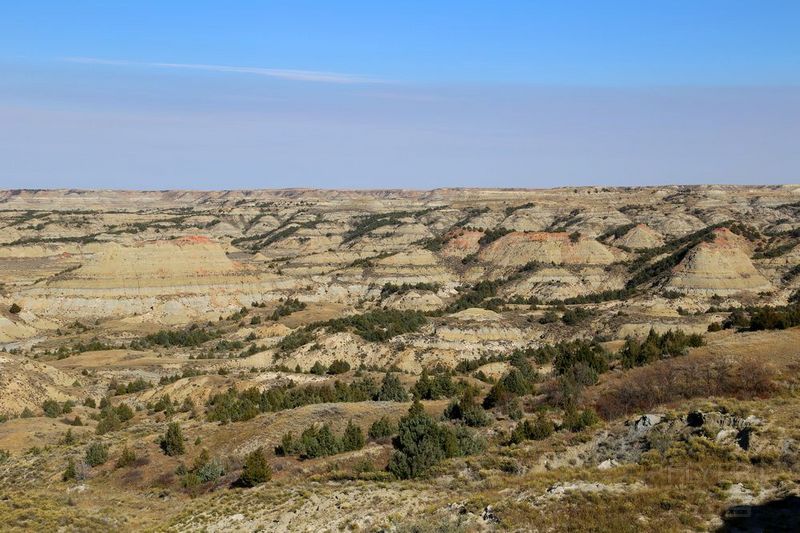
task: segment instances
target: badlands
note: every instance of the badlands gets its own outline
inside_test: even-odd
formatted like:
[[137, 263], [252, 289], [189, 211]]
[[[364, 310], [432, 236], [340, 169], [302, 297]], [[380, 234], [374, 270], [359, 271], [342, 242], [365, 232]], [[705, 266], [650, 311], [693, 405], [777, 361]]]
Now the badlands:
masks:
[[669, 531], [796, 530], [800, 515], [800, 186], [667, 186], [647, 188], [573, 188], [537, 190], [325, 191], [321, 190], [163, 191], [8, 190], [0, 192], [0, 530], [50, 531], [502, 531]]

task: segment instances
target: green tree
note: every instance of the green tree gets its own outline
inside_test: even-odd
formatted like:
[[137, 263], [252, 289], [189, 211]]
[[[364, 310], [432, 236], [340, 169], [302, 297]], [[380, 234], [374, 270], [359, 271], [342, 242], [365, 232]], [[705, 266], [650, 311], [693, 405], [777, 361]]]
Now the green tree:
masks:
[[306, 429], [301, 436], [301, 444], [303, 448], [301, 455], [302, 458], [313, 458], [333, 455], [339, 452], [339, 445], [328, 424], [323, 424], [318, 430], [313, 426]]
[[445, 458], [476, 453], [484, 448], [484, 443], [475, 438], [473, 434], [463, 426], [454, 430], [449, 426], [436, 423], [424, 410], [420, 402], [416, 399], [407, 413], [399, 422], [397, 436], [392, 440], [395, 450], [389, 461], [388, 470], [400, 479], [413, 478], [426, 474], [435, 464]]
[[323, 375], [325, 374], [327, 369], [319, 361], [315, 361], [314, 365], [311, 367], [310, 372], [313, 374], [319, 375]]
[[390, 419], [385, 415], [371, 425], [368, 434], [371, 439], [379, 439], [389, 437], [395, 432], [396, 428]]
[[445, 410], [444, 417], [453, 420], [461, 420], [467, 425], [473, 427], [480, 427], [488, 425], [489, 421], [487, 414], [476, 402], [474, 392], [469, 387], [459, 400], [451, 402]]
[[402, 402], [407, 401], [408, 395], [400, 382], [399, 378], [394, 373], [387, 372], [384, 377], [380, 388], [374, 399], [380, 401], [389, 401]]
[[173, 422], [168, 425], [167, 431], [160, 441], [160, 445], [165, 454], [169, 456], [174, 456], [183, 454], [185, 450], [184, 442], [182, 432], [180, 426], [177, 422]]
[[65, 482], [77, 479], [77, 471], [76, 466], [73, 459], [69, 458], [67, 466], [65, 470], [62, 474], [62, 480]]
[[122, 423], [119, 418], [116, 411], [110, 408], [107, 408], [101, 411], [100, 418], [96, 427], [96, 433], [99, 435], [118, 430], [122, 427]]
[[327, 370], [327, 373], [333, 375], [345, 373], [351, 369], [350, 364], [343, 360], [337, 360], [339, 359], [333, 361]]
[[121, 422], [125, 422], [133, 418], [134, 414], [133, 410], [125, 403], [121, 403], [121, 404], [117, 406], [114, 410], [118, 418]]
[[550, 436], [554, 431], [554, 426], [550, 420], [541, 412], [534, 423], [529, 419], [521, 422], [512, 430], [511, 439], [511, 443], [519, 443], [525, 440], [542, 440]]
[[94, 467], [102, 464], [106, 462], [108, 458], [108, 448], [100, 442], [94, 442], [88, 447], [85, 456], [85, 461], [87, 465]]
[[245, 459], [242, 473], [239, 480], [239, 484], [245, 487], [252, 487], [270, 480], [272, 476], [272, 471], [262, 447], [259, 448], [247, 455]]
[[360, 427], [354, 424], [350, 419], [341, 440], [341, 451], [352, 451], [362, 449], [365, 443], [365, 437]]
[[586, 409], [582, 411], [578, 411], [570, 408], [566, 413], [562, 425], [562, 427], [573, 432], [578, 432], [599, 422], [599, 418], [593, 409]]
[[442, 440], [443, 435], [435, 421], [426, 413], [419, 402], [415, 400], [407, 415], [400, 420], [398, 427], [398, 433], [393, 442], [395, 449], [388, 466], [389, 471], [399, 478], [404, 479], [417, 477], [425, 473], [438, 462], [446, 457]]

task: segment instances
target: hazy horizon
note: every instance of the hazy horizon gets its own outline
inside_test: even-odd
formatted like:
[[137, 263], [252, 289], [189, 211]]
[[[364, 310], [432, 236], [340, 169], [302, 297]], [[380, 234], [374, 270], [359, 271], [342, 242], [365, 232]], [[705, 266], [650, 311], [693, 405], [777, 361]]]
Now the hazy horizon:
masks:
[[791, 22], [800, 16], [800, 5], [784, 1], [679, 3], [659, 7], [630, 2], [564, 4], [512, 2], [490, 7], [474, 1], [374, 6], [366, 2], [269, 4], [241, 1], [225, 5], [142, 2], [128, 7], [43, 1], [8, 7], [0, 25], [0, 132], [0, 188], [224, 189], [279, 188], [387, 189], [394, 188], [608, 186], [717, 183], [792, 183], [800, 180], [800, 40]]

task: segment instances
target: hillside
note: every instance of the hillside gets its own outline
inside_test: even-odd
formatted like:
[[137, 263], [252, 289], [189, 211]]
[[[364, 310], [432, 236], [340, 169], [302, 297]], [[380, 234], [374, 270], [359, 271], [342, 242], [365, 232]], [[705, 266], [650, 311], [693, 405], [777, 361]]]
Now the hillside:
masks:
[[0, 519], [3, 530], [410, 531], [723, 531], [738, 527], [783, 530], [800, 502], [800, 430], [797, 391], [800, 353], [800, 186], [651, 188], [473, 189], [342, 191], [304, 190], [202, 191], [0, 191]]

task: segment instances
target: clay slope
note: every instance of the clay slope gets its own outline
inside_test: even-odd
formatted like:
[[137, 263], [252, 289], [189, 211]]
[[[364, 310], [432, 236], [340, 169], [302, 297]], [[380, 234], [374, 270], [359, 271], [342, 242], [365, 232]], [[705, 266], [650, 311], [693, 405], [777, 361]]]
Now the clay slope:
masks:
[[651, 228], [644, 224], [638, 224], [631, 229], [624, 235], [614, 241], [614, 245], [623, 246], [627, 248], [636, 250], [641, 249], [654, 248], [663, 245], [664, 241], [661, 235]]
[[470, 254], [475, 253], [479, 250], [480, 246], [479, 241], [484, 233], [480, 231], [474, 231], [459, 229], [446, 237], [446, 242], [440, 252], [443, 257], [451, 257], [462, 258]]
[[565, 233], [530, 232], [515, 232], [504, 236], [489, 245], [480, 252], [480, 259], [498, 266], [509, 267], [517, 267], [522, 266], [532, 261], [557, 264], [610, 264], [616, 260], [615, 252], [593, 239], [582, 237], [573, 242], [569, 234]]
[[112, 288], [181, 286], [186, 285], [207, 285], [227, 282], [232, 278], [248, 274], [241, 267], [226, 256], [223, 247], [207, 237], [194, 236], [164, 241], [152, 241], [130, 246], [111, 244], [104, 245], [94, 258], [64, 278], [52, 281], [48, 285], [54, 287]]
[[36, 316], [71, 320], [84, 318], [133, 317], [140, 321], [183, 323], [214, 313], [226, 312], [265, 298], [263, 293], [298, 286], [298, 281], [286, 279], [281, 280], [274, 274], [257, 272], [250, 267], [230, 259], [221, 245], [207, 237], [191, 236], [169, 240], [149, 241], [132, 245], [106, 244], [96, 245], [96, 252], [87, 257], [80, 268], [63, 273], [20, 293], [17, 299]]
[[749, 258], [749, 250], [744, 240], [726, 229], [717, 229], [713, 241], [701, 243], [691, 250], [687, 255], [675, 268], [666, 288], [679, 291], [726, 295], [744, 291], [760, 292], [769, 290], [773, 287], [766, 278], [759, 273]]
[[625, 281], [619, 276], [612, 276], [602, 267], [581, 267], [578, 272], [559, 267], [544, 267], [531, 274], [511, 283], [503, 289], [503, 294], [510, 298], [514, 296], [531, 297], [536, 297], [545, 301], [570, 298], [602, 291], [621, 289]]
[[43, 400], [52, 399], [59, 401], [74, 399], [69, 393], [69, 389], [75, 379], [51, 366], [3, 353], [0, 356], [0, 414], [12, 416], [18, 415], [26, 408], [35, 413], [40, 413]]

